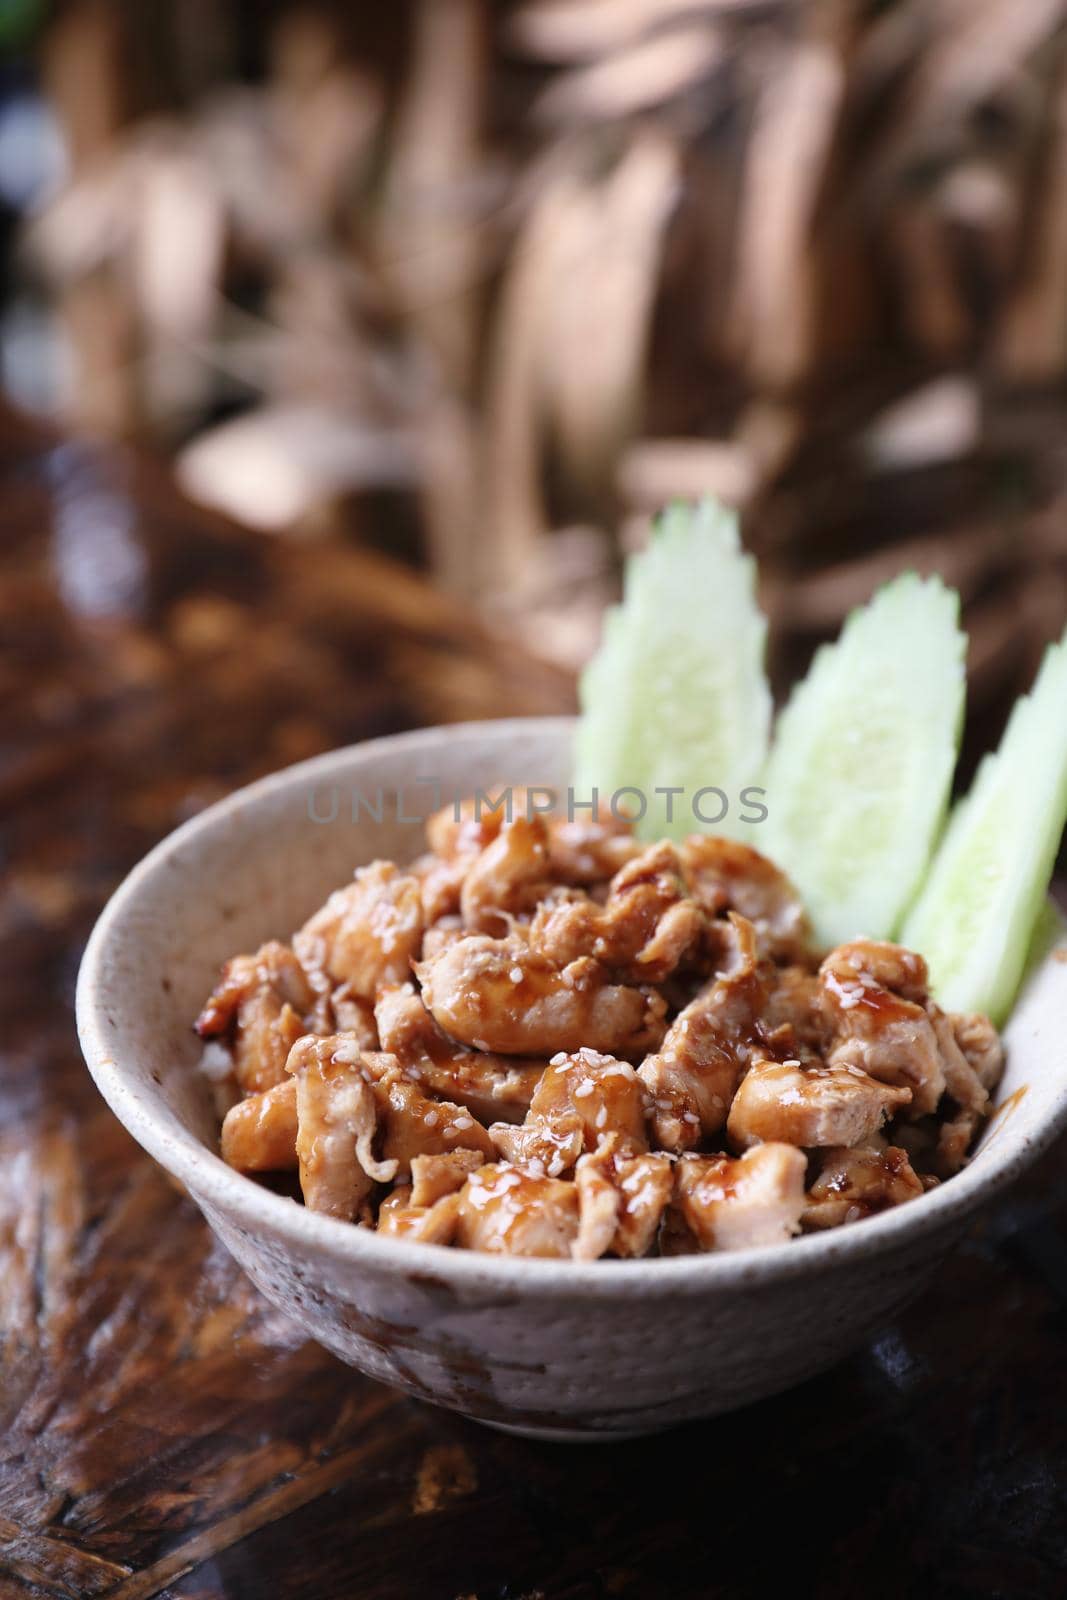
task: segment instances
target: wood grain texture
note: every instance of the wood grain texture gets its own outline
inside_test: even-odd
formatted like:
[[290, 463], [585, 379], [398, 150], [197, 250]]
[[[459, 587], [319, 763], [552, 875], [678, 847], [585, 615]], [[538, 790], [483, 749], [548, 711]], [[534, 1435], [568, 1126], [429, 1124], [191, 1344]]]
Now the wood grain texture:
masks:
[[378, 559], [331, 544], [311, 550], [260, 540], [184, 504], [150, 464], [57, 441], [7, 417], [0, 422], [0, 794], [4, 880], [0, 914], [0, 1596], [193, 1600], [455, 1597], [753, 1596], [787, 1590], [833, 1600], [927, 1590], [940, 1596], [1053, 1594], [1067, 1550], [1063, 1497], [1067, 1460], [1060, 1405], [1067, 1325], [1067, 1149], [1062, 1147], [974, 1233], [920, 1302], [861, 1353], [828, 1375], [737, 1415], [634, 1443], [563, 1448], [508, 1438], [411, 1402], [339, 1365], [260, 1300], [198, 1215], [104, 1109], [80, 1061], [72, 1025], [73, 982], [82, 945], [101, 902], [130, 864], [166, 830], [240, 781], [335, 744], [438, 719], [569, 708], [571, 684], [492, 641], [419, 582]]

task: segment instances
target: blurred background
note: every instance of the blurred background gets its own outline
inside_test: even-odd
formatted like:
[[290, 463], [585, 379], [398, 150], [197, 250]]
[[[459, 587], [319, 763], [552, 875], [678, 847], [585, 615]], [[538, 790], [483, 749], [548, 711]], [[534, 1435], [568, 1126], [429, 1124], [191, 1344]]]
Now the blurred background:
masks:
[[241, 0], [0, 0], [0, 216], [6, 250], [0, 314], [0, 375], [9, 401], [75, 432], [134, 442], [168, 458], [185, 493], [287, 541], [359, 543], [390, 552], [534, 653], [569, 668], [588, 658], [625, 552], [646, 538], [649, 515], [669, 497], [712, 493], [743, 509], [746, 541], [759, 557], [779, 688], [875, 584], [905, 566], [943, 573], [965, 596], [974, 712], [997, 720], [1067, 616], [1067, 5], [1057, 0], [394, 0], [390, 6]]

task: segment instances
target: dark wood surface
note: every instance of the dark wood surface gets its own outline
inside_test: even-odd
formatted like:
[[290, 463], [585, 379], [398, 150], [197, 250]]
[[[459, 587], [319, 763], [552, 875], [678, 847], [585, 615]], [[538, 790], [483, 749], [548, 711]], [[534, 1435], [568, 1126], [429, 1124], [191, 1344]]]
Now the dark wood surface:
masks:
[[972, 1233], [930, 1290], [876, 1340], [834, 1371], [757, 1407], [653, 1439], [616, 1445], [548, 1446], [512, 1439], [395, 1395], [308, 1343], [252, 1289], [201, 1220], [104, 1109], [81, 1063], [71, 1021], [74, 974], [93, 917], [126, 868], [170, 827], [243, 780], [326, 747], [413, 724], [570, 706], [571, 684], [489, 639], [415, 578], [354, 550], [262, 540], [186, 505], [151, 464], [48, 438], [7, 416], [0, 419], [0, 800], [3, 820], [0, 937], [0, 1596], [407, 1600], [814, 1594], [825, 1600], [908, 1594], [1046, 1597], [1061, 1591], [1067, 1555], [1065, 1393], [1067, 1362], [1067, 1146], [1062, 1146]]

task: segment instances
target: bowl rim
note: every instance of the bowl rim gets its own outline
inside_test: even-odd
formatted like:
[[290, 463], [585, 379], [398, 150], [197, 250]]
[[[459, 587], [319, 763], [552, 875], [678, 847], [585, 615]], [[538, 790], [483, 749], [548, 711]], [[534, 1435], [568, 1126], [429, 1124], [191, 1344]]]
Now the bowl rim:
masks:
[[134, 1139], [190, 1192], [255, 1234], [265, 1228], [282, 1236], [292, 1250], [310, 1249], [371, 1270], [508, 1293], [527, 1288], [559, 1298], [626, 1298], [667, 1290], [689, 1296], [724, 1287], [791, 1280], [833, 1265], [890, 1254], [925, 1231], [933, 1240], [964, 1220], [1038, 1159], [1067, 1126], [1067, 1079], [1044, 1121], [1021, 1142], [1002, 1139], [977, 1162], [914, 1201], [848, 1226], [800, 1236], [774, 1245], [646, 1260], [580, 1262], [501, 1256], [394, 1238], [311, 1211], [226, 1165], [219, 1155], [178, 1122], [175, 1131], [162, 1125], [155, 1099], [135, 1084], [130, 1066], [122, 1064], [121, 1029], [106, 1016], [101, 995], [102, 976], [111, 952], [121, 944], [125, 915], [145, 888], [199, 834], [224, 824], [293, 786], [318, 781], [359, 754], [369, 757], [395, 750], [409, 752], [447, 735], [450, 740], [510, 737], [517, 731], [564, 737], [574, 730], [573, 716], [489, 720], [430, 726], [341, 747], [281, 769], [234, 791], [169, 833], [130, 870], [106, 903], [92, 931], [79, 968], [76, 991], [77, 1030], [87, 1066], [105, 1102]]

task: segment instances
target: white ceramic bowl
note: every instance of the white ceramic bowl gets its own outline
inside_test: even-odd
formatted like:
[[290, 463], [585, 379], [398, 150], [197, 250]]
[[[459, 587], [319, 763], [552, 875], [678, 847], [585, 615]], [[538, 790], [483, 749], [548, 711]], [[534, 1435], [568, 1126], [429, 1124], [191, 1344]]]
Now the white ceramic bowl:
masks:
[[[420, 826], [398, 821], [388, 797], [401, 790], [407, 812], [420, 807], [414, 777], [440, 779], [446, 797], [496, 782], [566, 785], [570, 767], [571, 720], [537, 719], [435, 728], [341, 750], [268, 777], [204, 812], [165, 840], [131, 873], [106, 907], [89, 942], [79, 977], [77, 1007], [82, 1047], [99, 1090], [131, 1134], [183, 1185], [257, 1286], [311, 1336], [362, 1371], [431, 1401], [518, 1431], [563, 1439], [634, 1434], [725, 1411], [784, 1388], [843, 1357], [919, 1289], [976, 1212], [1034, 1159], [1067, 1123], [1067, 1070], [1060, 1041], [1067, 1010], [1067, 948], [1048, 956], [1033, 972], [1007, 1031], [1010, 1057], [997, 1112], [972, 1163], [959, 1176], [915, 1202], [851, 1226], [752, 1251], [634, 1262], [571, 1263], [501, 1258], [399, 1241], [309, 1212], [226, 1167], [216, 1153], [216, 1126], [197, 1064], [200, 1048], [190, 1026], [224, 959], [272, 937], [286, 937], [358, 865], [379, 856], [408, 860], [423, 846]], [[373, 803], [384, 792], [383, 820], [350, 817], [354, 792]]]

